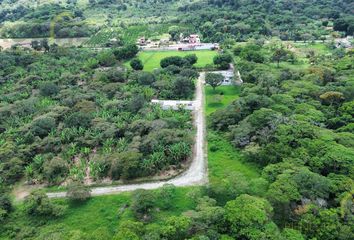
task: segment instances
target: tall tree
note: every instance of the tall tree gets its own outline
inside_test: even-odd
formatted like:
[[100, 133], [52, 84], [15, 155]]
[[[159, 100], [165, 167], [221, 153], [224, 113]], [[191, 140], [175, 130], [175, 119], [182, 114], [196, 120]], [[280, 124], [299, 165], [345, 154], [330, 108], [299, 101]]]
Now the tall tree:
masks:
[[224, 79], [224, 76], [222, 74], [212, 73], [207, 73], [205, 79], [206, 83], [210, 85], [213, 89], [215, 92], [216, 87], [220, 86], [222, 83]]

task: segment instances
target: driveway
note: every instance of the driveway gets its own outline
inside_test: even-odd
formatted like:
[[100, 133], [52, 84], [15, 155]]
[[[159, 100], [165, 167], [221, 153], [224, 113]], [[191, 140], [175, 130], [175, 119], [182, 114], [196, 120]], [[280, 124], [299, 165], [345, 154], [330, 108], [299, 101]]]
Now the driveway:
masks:
[[[164, 181], [153, 182], [134, 184], [114, 186], [91, 188], [91, 195], [95, 196], [112, 194], [129, 191], [133, 191], [137, 189], [156, 189], [161, 187], [165, 184], [172, 184], [178, 187], [203, 185], [208, 182], [207, 165], [207, 154], [205, 140], [206, 128], [204, 110], [205, 99], [204, 92], [205, 72], [199, 74], [200, 76], [196, 84], [195, 104], [194, 117], [194, 122], [196, 130], [193, 159], [188, 169], [180, 175], [172, 179]], [[54, 193], [46, 193], [51, 198], [59, 198], [66, 197], [66, 192], [58, 192]]]

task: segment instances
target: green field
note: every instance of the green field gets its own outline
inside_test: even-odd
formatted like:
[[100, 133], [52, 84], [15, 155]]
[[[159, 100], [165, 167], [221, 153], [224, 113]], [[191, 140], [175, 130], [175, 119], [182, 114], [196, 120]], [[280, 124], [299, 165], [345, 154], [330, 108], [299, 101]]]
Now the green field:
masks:
[[206, 114], [209, 115], [213, 112], [220, 108], [226, 107], [228, 105], [233, 101], [238, 98], [238, 94], [240, 93], [240, 87], [236, 86], [221, 86], [217, 87], [215, 91], [213, 90], [211, 86], [207, 86], [205, 90], [206, 96]]
[[[259, 177], [260, 175], [258, 167], [252, 164], [245, 162], [243, 157], [241, 153], [236, 149], [231, 144], [226, 138], [226, 137], [216, 132], [209, 130], [208, 133], [208, 159], [209, 179], [211, 183], [216, 183], [223, 180], [226, 177], [231, 174], [239, 173], [246, 177], [246, 178], [251, 179]], [[212, 151], [215, 147], [218, 149], [216, 151]]]
[[[223, 180], [227, 176], [232, 173], [239, 173], [250, 179], [259, 177], [259, 170], [257, 166], [245, 162], [241, 153], [231, 145], [224, 135], [223, 135], [208, 128], [208, 159], [209, 179], [212, 184]], [[224, 108], [232, 102], [237, 99], [241, 89], [237, 86], [223, 86], [217, 87], [215, 92], [210, 86], [207, 86], [205, 90], [206, 96], [206, 111], [207, 117], [216, 110]], [[223, 96], [219, 94], [223, 92]]]
[[[30, 233], [34, 228], [40, 228], [41, 236], [37, 239], [70, 239], [77, 231], [81, 231], [89, 236], [94, 233], [97, 229], [102, 228], [106, 229], [112, 237], [118, 230], [119, 224], [127, 220], [135, 220], [133, 213], [129, 207], [131, 200], [131, 193], [122, 193], [117, 195], [113, 195], [94, 197], [83, 203], [73, 203], [65, 199], [57, 199], [56, 202], [68, 206], [64, 216], [56, 219], [45, 219], [41, 217], [30, 217], [20, 210], [22, 205], [18, 204], [15, 211], [8, 220], [9, 225], [14, 224], [17, 228], [21, 228]], [[191, 187], [187, 188], [177, 188], [172, 199], [173, 205], [169, 210], [154, 210], [152, 213], [152, 219], [150, 224], [162, 224], [165, 219], [170, 216], [178, 216], [182, 213], [195, 207], [194, 201], [186, 196], [191, 192], [195, 192], [198, 187]], [[2, 234], [0, 231], [0, 239], [7, 239]], [[155, 206], [160, 206], [163, 204], [157, 201]]]
[[202, 50], [204, 51], [144, 51], [139, 53], [138, 55], [139, 59], [143, 62], [145, 71], [152, 71], [157, 68], [160, 68], [160, 61], [164, 58], [172, 56], [179, 56], [183, 57], [189, 54], [196, 54], [198, 58], [198, 62], [194, 65], [199, 68], [200, 68], [204, 67], [209, 64], [213, 64], [213, 57], [218, 54], [217, 53], [216, 51]]

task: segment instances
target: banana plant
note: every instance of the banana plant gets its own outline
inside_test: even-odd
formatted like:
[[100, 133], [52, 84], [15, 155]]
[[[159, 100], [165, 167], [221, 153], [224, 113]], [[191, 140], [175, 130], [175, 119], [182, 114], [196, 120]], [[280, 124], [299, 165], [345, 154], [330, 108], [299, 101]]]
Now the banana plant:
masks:
[[34, 170], [32, 164], [28, 165], [25, 167], [25, 175], [27, 180], [29, 181], [33, 179], [34, 175]]
[[42, 166], [44, 162], [44, 157], [41, 155], [36, 155], [33, 159], [33, 163], [36, 168], [36, 169], [40, 169]]
[[77, 147], [77, 143], [71, 143], [69, 146], [69, 147], [66, 153], [69, 158], [71, 158], [76, 155], [78, 151]]
[[124, 138], [120, 138], [119, 140], [118, 138], [117, 145], [117, 150], [120, 152], [122, 152], [126, 150], [128, 146], [128, 141]]
[[90, 154], [91, 150], [90, 148], [86, 147], [81, 147], [80, 149], [80, 153], [84, 155], [84, 156], [88, 156]]
[[110, 153], [112, 152], [112, 148], [115, 143], [114, 139], [112, 138], [108, 138], [110, 139], [106, 139], [103, 145], [103, 152], [106, 153]]

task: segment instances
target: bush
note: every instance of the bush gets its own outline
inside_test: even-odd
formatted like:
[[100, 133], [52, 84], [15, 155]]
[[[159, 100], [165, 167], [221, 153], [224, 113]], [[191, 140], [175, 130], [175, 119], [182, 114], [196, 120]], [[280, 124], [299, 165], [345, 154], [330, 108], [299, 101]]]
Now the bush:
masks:
[[68, 186], [67, 197], [72, 200], [75, 201], [84, 201], [91, 197], [91, 189], [87, 186], [80, 182], [74, 182]]
[[5, 219], [8, 215], [12, 209], [12, 204], [10, 199], [9, 196], [4, 194], [5, 193], [0, 192], [1, 193], [0, 198], [0, 223], [5, 220]]
[[187, 55], [183, 58], [188, 62], [189, 62], [190, 65], [194, 65], [196, 62], [197, 64], [198, 58], [196, 55], [197, 54], [190, 54], [188, 55]]
[[167, 57], [161, 60], [160, 65], [163, 68], [165, 68], [171, 65], [174, 65], [180, 67], [186, 65], [190, 65], [188, 61], [185, 59], [179, 56], [170, 56], [172, 57]]
[[23, 169], [24, 163], [21, 159], [17, 157], [14, 157], [9, 160], [10, 161], [5, 161], [0, 163], [0, 180], [6, 183], [12, 184], [19, 180], [20, 180], [23, 175]]
[[73, 113], [68, 117], [64, 120], [66, 126], [70, 128], [71, 127], [80, 127], [87, 128], [91, 126], [91, 124], [92, 116], [89, 114], [81, 112], [77, 112]]
[[145, 105], [146, 101], [145, 97], [142, 95], [134, 95], [129, 101], [127, 105], [127, 109], [131, 112], [136, 113]]
[[113, 53], [109, 51], [104, 51], [106, 52], [100, 52], [97, 57], [98, 61], [101, 66], [109, 67], [114, 65], [116, 61], [115, 57]]
[[183, 69], [180, 73], [180, 75], [186, 77], [190, 79], [195, 79], [199, 77], [199, 75], [198, 71], [191, 69]]
[[132, 195], [132, 201], [131, 208], [135, 215], [137, 217], [141, 219], [142, 218], [146, 219], [148, 217], [147, 215], [151, 213], [152, 209], [154, 208], [156, 199], [153, 193], [153, 192], [146, 190], [140, 189], [135, 191], [134, 191]]
[[119, 82], [124, 83], [126, 81], [127, 77], [125, 72], [121, 70], [112, 70], [108, 71], [106, 76], [107, 76], [108, 81], [113, 82]]
[[43, 83], [40, 87], [40, 94], [43, 96], [52, 96], [58, 94], [59, 90], [59, 87], [55, 84], [51, 82], [45, 82], [47, 83]]
[[51, 202], [45, 192], [40, 190], [39, 190], [32, 192], [30, 195], [25, 198], [24, 204], [24, 208], [27, 214], [31, 216], [52, 217], [58, 217], [63, 215], [65, 210], [65, 207]]
[[143, 70], [144, 67], [142, 61], [140, 59], [134, 58], [136, 59], [131, 60], [130, 65], [132, 68], [133, 69], [138, 71], [139, 70]]
[[114, 54], [117, 60], [127, 60], [131, 58], [135, 57], [139, 50], [137, 46], [135, 44], [131, 44], [124, 47], [117, 49], [114, 50]]
[[141, 74], [139, 74], [138, 79], [138, 83], [142, 85], [144, 85], [151, 86], [156, 80], [154, 74], [147, 72], [141, 72]]
[[128, 152], [124, 152], [117, 154], [113, 154], [111, 157], [112, 161], [111, 168], [112, 179], [118, 179], [120, 178], [125, 179], [131, 179], [138, 176], [139, 174], [140, 166], [139, 164], [141, 160], [142, 156], [142, 154], [138, 152], [134, 151], [126, 151]]
[[164, 70], [169, 73], [174, 74], [179, 74], [181, 71], [181, 67], [179, 67], [175, 65], [171, 65], [167, 66]]
[[43, 168], [44, 175], [46, 179], [47, 179], [49, 183], [59, 183], [64, 180], [67, 175], [69, 171], [68, 165], [67, 162], [63, 159], [59, 157], [55, 157], [55, 158], [45, 162]]
[[236, 46], [233, 50], [233, 54], [236, 56], [239, 56], [243, 48], [240, 46]]
[[161, 188], [159, 189], [158, 193], [159, 207], [164, 210], [167, 210], [173, 207], [174, 203], [173, 202], [173, 198], [175, 197], [176, 193], [176, 188], [174, 185], [170, 184], [166, 184]]
[[31, 132], [36, 136], [43, 137], [47, 136], [52, 129], [56, 128], [56, 121], [54, 118], [50, 117], [42, 117], [35, 119], [32, 123], [31, 128]]

